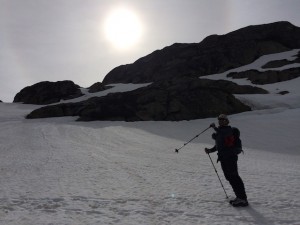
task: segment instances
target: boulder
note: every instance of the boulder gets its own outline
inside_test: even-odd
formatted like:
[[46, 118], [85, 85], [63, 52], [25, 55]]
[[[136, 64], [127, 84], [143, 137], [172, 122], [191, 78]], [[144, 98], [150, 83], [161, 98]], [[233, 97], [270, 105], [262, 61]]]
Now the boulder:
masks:
[[71, 99], [79, 97], [83, 95], [81, 91], [79, 86], [75, 84], [71, 81], [63, 81], [53, 82], [45, 81], [26, 87], [19, 92], [15, 97], [13, 102], [21, 102], [25, 104], [30, 104], [43, 105], [55, 103], [61, 101], [59, 100], [64, 100]]

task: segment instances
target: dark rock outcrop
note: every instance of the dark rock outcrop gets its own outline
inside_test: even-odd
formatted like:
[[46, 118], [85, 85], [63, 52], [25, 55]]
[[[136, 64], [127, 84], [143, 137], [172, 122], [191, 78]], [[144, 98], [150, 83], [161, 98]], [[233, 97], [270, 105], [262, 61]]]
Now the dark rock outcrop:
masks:
[[79, 97], [83, 95], [81, 92], [80, 87], [71, 81], [63, 81], [53, 82], [45, 81], [26, 87], [19, 92], [15, 97], [13, 102], [21, 102], [25, 104], [32, 104], [43, 105], [55, 103], [61, 100], [65, 100]]
[[292, 64], [298, 62], [296, 63], [300, 63], [300, 59], [299, 61], [291, 61], [293, 62], [286, 60], [275, 60], [277, 61], [272, 61], [268, 63], [261, 67], [264, 69], [278, 68], [281, 67]]
[[292, 68], [287, 70], [279, 71], [271, 70], [263, 72], [260, 72], [256, 70], [250, 70], [242, 72], [237, 72], [229, 73], [227, 76], [234, 78], [246, 78], [250, 80], [253, 84], [260, 84], [260, 85], [273, 83], [280, 82], [293, 79], [299, 77], [300, 77], [300, 67], [296, 68]]
[[92, 86], [87, 89], [89, 89], [89, 93], [94, 93], [106, 90], [112, 87], [108, 86], [107, 86], [100, 82], [98, 82], [92, 85]]
[[220, 81], [216, 82], [211, 80], [203, 79], [181, 78], [153, 83], [152, 85], [129, 92], [112, 94], [102, 97], [95, 97], [83, 102], [77, 103], [61, 104], [45, 107], [35, 110], [26, 117], [30, 119], [37, 118], [64, 116], [80, 116], [79, 120], [89, 121], [92, 120], [116, 120], [135, 121], [158, 120], [168, 120], [172, 121], [198, 119], [217, 115], [222, 113], [232, 114], [251, 110], [250, 108], [242, 103], [231, 94], [234, 93], [268, 93], [261, 89], [248, 86], [240, 86], [234, 83], [227, 81]]
[[225, 92], [227, 92], [233, 94], [266, 94], [269, 93], [265, 90], [261, 88], [250, 86], [252, 85], [239, 85], [233, 82], [228, 81], [224, 80], [214, 80], [204, 79], [200, 79], [200, 81], [196, 83], [199, 88], [210, 88], [219, 89]]
[[297, 57], [296, 59], [292, 61], [284, 60], [277, 60], [269, 62], [263, 66], [261, 67], [264, 69], [277, 68], [288, 65], [296, 63], [300, 63], [300, 50], [298, 54], [297, 53]]
[[282, 91], [277, 94], [283, 95], [288, 94], [289, 94], [289, 91]]
[[161, 50], [158, 50], [138, 60], [132, 64], [124, 65], [117, 67], [107, 74], [103, 81], [104, 84], [115, 83], [142, 83], [168, 79], [176, 77], [198, 77], [211, 74], [220, 73], [243, 65], [248, 64], [263, 55], [286, 51], [292, 49], [300, 48], [300, 28], [295, 26], [288, 22], [278, 22], [269, 24], [250, 26], [243, 28], [225, 35], [213, 35], [206, 38], [201, 43], [187, 44], [174, 44]]

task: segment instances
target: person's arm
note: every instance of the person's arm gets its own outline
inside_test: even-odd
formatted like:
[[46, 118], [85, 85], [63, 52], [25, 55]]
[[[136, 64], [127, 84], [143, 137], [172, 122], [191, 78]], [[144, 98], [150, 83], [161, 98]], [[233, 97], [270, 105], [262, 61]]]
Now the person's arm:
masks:
[[210, 148], [205, 148], [205, 151], [207, 154], [212, 153], [216, 151], [217, 151], [216, 146], [213, 147], [209, 149]]

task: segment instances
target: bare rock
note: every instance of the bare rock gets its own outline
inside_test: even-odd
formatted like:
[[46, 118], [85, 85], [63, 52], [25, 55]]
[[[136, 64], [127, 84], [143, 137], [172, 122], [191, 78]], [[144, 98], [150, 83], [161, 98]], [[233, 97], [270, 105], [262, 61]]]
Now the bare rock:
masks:
[[224, 35], [212, 35], [206, 38], [201, 43], [183, 44], [177, 43], [159, 50], [139, 59], [134, 63], [120, 66], [115, 68], [107, 74], [103, 81], [104, 84], [115, 83], [138, 83], [153, 82], [161, 80], [170, 79], [177, 77], [196, 77], [223, 72], [252, 62], [256, 59], [263, 55], [287, 51], [287, 50], [300, 48], [300, 28], [295, 26], [288, 22], [275, 22], [277, 23], [266, 24], [246, 27]]
[[261, 89], [248, 86], [240, 86], [232, 82], [226, 81], [221, 81], [217, 83], [213, 80], [193, 78], [178, 78], [176, 79], [163, 81], [154, 83], [149, 86], [132, 91], [123, 93], [115, 93], [100, 97], [95, 97], [83, 102], [77, 103], [61, 104], [48, 106], [35, 110], [26, 117], [31, 119], [38, 118], [64, 116], [79, 116], [79, 120], [83, 121], [100, 120], [140, 121], [155, 120], [167, 120], [172, 121], [196, 119], [210, 117], [223, 113], [231, 114], [252, 110], [234, 97], [232, 93], [268, 93]]
[[271, 70], [263, 72], [260, 72], [256, 70], [250, 70], [242, 72], [234, 72], [227, 75], [228, 77], [237, 78], [247, 78], [254, 84], [258, 84], [262, 85], [264, 84], [268, 84], [285, 81], [300, 77], [300, 68], [293, 68], [289, 69], [280, 71]]
[[106, 90], [112, 88], [109, 86], [107, 86], [100, 82], [98, 82], [92, 85], [92, 86], [87, 89], [89, 89], [89, 93], [94, 93]]
[[15, 97], [13, 102], [21, 102], [25, 104], [29, 104], [44, 105], [55, 103], [61, 101], [59, 100], [64, 100], [71, 99], [79, 97], [83, 95], [81, 91], [79, 86], [75, 84], [71, 81], [63, 81], [53, 82], [45, 81], [26, 87], [19, 92]]

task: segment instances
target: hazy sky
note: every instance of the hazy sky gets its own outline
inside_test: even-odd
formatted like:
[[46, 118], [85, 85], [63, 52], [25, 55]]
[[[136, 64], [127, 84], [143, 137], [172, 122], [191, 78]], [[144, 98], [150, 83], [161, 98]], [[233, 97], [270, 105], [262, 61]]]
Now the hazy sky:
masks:
[[[71, 80], [83, 87], [87, 87], [96, 82], [101, 81], [108, 72], [119, 65], [132, 63], [139, 58], [164, 47], [171, 45], [176, 42], [181, 43], [188, 43], [199, 42], [209, 35], [214, 34], [224, 34], [245, 26], [280, 21], [289, 21], [295, 25], [300, 27], [300, 0], [160, 0], [125, 0], [121, 1], [111, 0], [0, 0], [0, 101], [11, 102], [16, 94], [23, 88], [41, 81]], [[115, 9], [121, 8], [131, 11], [140, 26], [139, 39], [130, 47], [123, 49], [117, 48], [106, 37], [104, 25]], [[124, 22], [123, 29], [129, 29]]]

